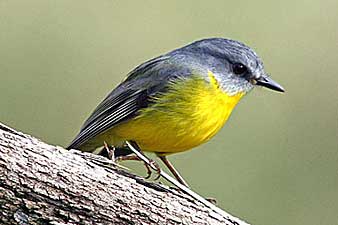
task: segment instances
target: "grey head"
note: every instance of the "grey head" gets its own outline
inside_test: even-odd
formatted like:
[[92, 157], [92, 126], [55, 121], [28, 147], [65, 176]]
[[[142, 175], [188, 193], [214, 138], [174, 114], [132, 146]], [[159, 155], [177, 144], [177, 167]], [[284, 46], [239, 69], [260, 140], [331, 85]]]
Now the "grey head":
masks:
[[270, 78], [264, 70], [263, 62], [255, 52], [251, 48], [240, 42], [234, 40], [219, 38], [212, 38], [196, 41], [186, 46], [173, 51], [167, 54], [178, 63], [190, 68], [191, 71], [202, 75], [208, 80], [208, 71], [211, 71], [215, 77], [223, 91], [230, 95], [236, 94], [240, 92], [248, 92], [256, 85], [263, 86], [280, 92], [284, 92], [284, 88]]

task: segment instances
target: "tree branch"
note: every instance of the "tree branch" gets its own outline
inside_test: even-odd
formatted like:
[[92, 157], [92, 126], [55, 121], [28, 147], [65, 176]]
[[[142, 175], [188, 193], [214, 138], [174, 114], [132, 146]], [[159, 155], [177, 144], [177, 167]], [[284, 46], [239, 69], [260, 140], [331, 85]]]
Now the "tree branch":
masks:
[[109, 160], [93, 154], [76, 151], [68, 151], [63, 148], [49, 145], [35, 138], [17, 131], [0, 123], [0, 224], [7, 224], [211, 224], [246, 225], [248, 224], [232, 216], [209, 207], [196, 200], [183, 192], [163, 185], [147, 181], [120, 168]]

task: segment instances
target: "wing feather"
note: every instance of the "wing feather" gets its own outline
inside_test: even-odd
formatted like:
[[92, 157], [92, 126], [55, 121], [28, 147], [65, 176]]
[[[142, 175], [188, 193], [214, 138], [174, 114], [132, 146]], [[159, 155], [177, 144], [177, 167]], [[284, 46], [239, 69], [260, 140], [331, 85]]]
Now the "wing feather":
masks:
[[169, 56], [160, 56], [141, 65], [132, 71], [123, 82], [112, 91], [97, 107], [88, 119], [86, 120], [79, 133], [67, 148], [68, 149], [75, 149], [79, 148], [91, 139], [124, 121], [137, 115], [140, 109], [148, 106], [150, 97], [165, 91], [167, 86], [167, 82], [170, 78], [175, 77], [179, 73], [173, 73], [174, 69], [174, 65], [168, 62]]
[[139, 93], [136, 93], [124, 99], [119, 105], [113, 105], [104, 110], [99, 114], [96, 115], [96, 116], [83, 126], [79, 133], [69, 146], [68, 149], [77, 148], [84, 144], [90, 139], [106, 131], [110, 128], [117, 124], [134, 115], [140, 108], [137, 103], [138, 101]]

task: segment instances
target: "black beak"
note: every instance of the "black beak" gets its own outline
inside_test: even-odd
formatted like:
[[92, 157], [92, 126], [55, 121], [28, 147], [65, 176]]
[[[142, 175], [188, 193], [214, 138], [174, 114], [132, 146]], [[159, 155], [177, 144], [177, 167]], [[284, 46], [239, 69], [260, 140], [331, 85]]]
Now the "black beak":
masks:
[[262, 86], [279, 92], [285, 92], [284, 88], [276, 82], [269, 77], [267, 76], [262, 76], [256, 80], [256, 85]]

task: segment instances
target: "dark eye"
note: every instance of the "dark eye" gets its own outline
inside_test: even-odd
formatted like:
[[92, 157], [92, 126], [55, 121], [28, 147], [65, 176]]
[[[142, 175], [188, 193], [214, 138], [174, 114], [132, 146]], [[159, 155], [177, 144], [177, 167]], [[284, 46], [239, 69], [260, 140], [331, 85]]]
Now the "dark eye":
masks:
[[247, 72], [247, 67], [244, 65], [240, 63], [237, 63], [233, 64], [233, 72], [238, 75], [239, 75], [243, 74]]

